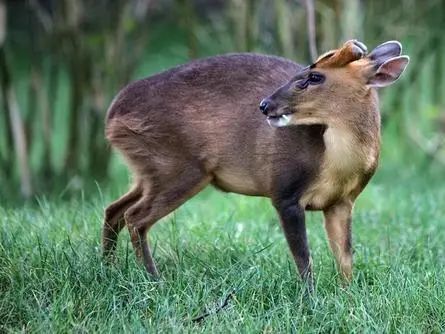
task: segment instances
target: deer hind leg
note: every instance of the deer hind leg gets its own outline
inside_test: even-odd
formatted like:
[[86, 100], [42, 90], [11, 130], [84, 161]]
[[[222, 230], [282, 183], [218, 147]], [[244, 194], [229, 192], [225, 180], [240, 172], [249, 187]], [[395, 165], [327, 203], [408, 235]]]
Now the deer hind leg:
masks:
[[[147, 234], [150, 228], [160, 219], [170, 213], [204, 188], [211, 180], [210, 176], [206, 176], [200, 169], [187, 166], [183, 166], [182, 172], [164, 183], [156, 182], [152, 182], [144, 186], [143, 196], [124, 213], [125, 220], [130, 233], [131, 240], [135, 251], [136, 257], [141, 260], [148, 273], [154, 276], [158, 276], [158, 272], [147, 241]], [[155, 176], [151, 179], [155, 181]]]
[[124, 219], [124, 214], [127, 209], [136, 202], [137, 202], [142, 195], [142, 188], [140, 183], [136, 183], [131, 190], [130, 190], [120, 198], [112, 203], [106, 208], [102, 236], [102, 242], [103, 254], [105, 258], [111, 258], [114, 254], [116, 247], [119, 232], [121, 231], [125, 224]]
[[336, 259], [338, 269], [345, 280], [349, 282], [352, 278], [352, 263], [353, 259], [351, 245], [351, 225], [352, 221], [351, 217], [352, 213], [353, 203], [349, 201], [345, 201], [334, 205], [324, 211], [325, 223], [325, 227], [330, 246], [331, 249]]

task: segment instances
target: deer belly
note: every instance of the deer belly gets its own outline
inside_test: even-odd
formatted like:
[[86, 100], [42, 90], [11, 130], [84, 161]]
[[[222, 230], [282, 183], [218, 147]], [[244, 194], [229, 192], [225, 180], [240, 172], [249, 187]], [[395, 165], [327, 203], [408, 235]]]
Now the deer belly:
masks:
[[259, 196], [264, 194], [260, 187], [251, 176], [241, 172], [233, 170], [230, 171], [222, 169], [217, 171], [214, 175], [212, 184], [216, 187], [224, 191], [238, 193], [248, 195], [255, 195]]

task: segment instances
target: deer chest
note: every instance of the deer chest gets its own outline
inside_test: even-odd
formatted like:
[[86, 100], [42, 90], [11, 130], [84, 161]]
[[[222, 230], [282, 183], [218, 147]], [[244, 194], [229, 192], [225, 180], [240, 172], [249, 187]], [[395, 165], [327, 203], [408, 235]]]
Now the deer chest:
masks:
[[378, 157], [378, 149], [373, 145], [365, 145], [360, 143], [352, 134], [347, 131], [341, 131], [336, 129], [328, 128], [324, 134], [325, 150], [319, 172], [303, 194], [300, 200], [300, 205], [305, 208], [312, 210], [322, 210], [339, 201], [346, 198], [354, 200], [362, 190], [369, 176], [376, 168]]

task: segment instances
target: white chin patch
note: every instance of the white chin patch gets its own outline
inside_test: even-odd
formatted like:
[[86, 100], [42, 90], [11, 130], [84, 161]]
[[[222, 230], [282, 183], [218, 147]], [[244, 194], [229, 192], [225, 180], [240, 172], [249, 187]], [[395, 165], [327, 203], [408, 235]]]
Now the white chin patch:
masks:
[[268, 117], [267, 120], [268, 124], [273, 127], [282, 127], [286, 126], [290, 123], [291, 117], [290, 115], [282, 115], [279, 117]]

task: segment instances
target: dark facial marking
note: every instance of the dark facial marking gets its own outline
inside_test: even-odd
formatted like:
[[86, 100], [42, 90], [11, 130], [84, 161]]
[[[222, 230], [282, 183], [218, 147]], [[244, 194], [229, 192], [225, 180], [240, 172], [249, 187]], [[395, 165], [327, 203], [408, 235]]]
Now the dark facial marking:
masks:
[[304, 68], [292, 79], [295, 83], [296, 87], [300, 89], [305, 89], [310, 85], [317, 85], [323, 83], [325, 80], [325, 76], [319, 72], [311, 71], [315, 66], [315, 64], [312, 65]]

